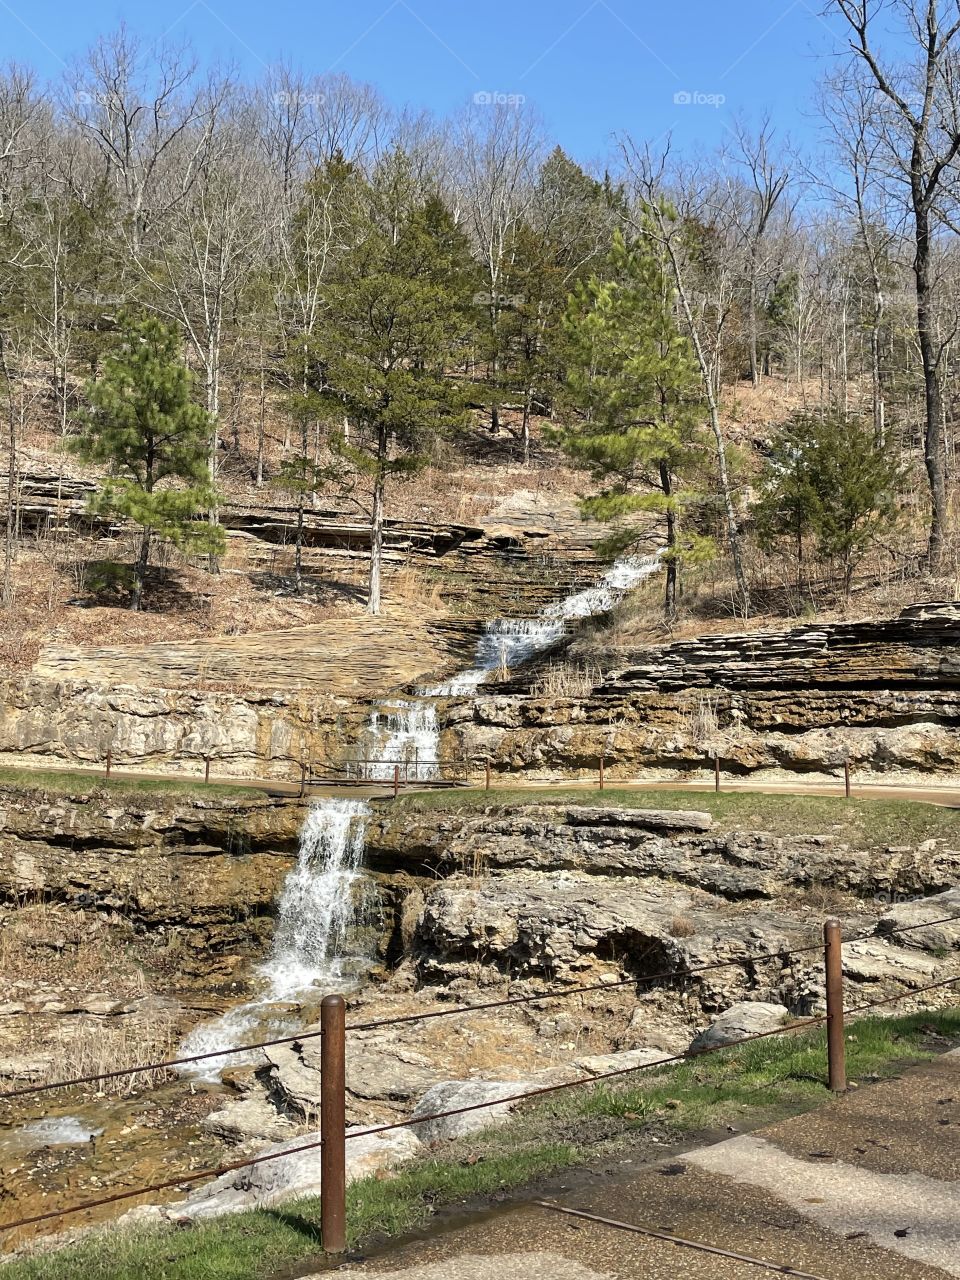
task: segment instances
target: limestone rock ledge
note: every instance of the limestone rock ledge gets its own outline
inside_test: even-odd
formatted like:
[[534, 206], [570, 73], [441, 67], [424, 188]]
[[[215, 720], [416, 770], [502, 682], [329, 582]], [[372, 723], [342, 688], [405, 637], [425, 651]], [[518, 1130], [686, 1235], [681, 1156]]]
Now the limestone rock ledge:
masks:
[[711, 768], [715, 752], [732, 772], [783, 770], [801, 773], [837, 773], [846, 758], [860, 771], [886, 775], [899, 770], [944, 775], [960, 773], [960, 606], [926, 604], [889, 620], [801, 626], [787, 630], [718, 635], [637, 650], [598, 680], [586, 696], [544, 698], [522, 675], [474, 700], [449, 707], [444, 718], [451, 755], [489, 756], [495, 771], [540, 773], [595, 771], [602, 753], [611, 777], [629, 777], [651, 771]]
[[15, 902], [36, 898], [104, 912], [116, 912], [142, 927], [181, 926], [198, 931], [272, 913], [281, 883], [295, 856], [303, 806], [252, 797], [212, 799], [143, 793], [110, 794], [102, 791], [73, 795], [0, 784], [0, 901]]

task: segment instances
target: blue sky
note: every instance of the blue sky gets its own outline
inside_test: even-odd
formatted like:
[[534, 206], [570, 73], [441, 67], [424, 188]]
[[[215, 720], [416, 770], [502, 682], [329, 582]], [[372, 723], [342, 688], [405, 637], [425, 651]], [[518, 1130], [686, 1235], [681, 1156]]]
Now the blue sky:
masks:
[[[0, 47], [5, 57], [32, 64], [44, 76], [57, 76], [64, 63], [123, 18], [134, 29], [150, 37], [166, 31], [189, 38], [203, 59], [232, 61], [251, 77], [283, 56], [311, 71], [339, 70], [377, 85], [389, 100], [449, 112], [479, 91], [520, 94], [539, 108], [553, 137], [581, 160], [600, 160], [609, 152], [611, 136], [621, 129], [651, 140], [671, 130], [679, 146], [719, 143], [735, 112], [754, 120], [768, 110], [779, 130], [808, 143], [817, 135], [811, 95], [842, 35], [839, 21], [823, 19], [821, 0], [527, 0], [271, 0], [154, 0], [149, 4], [127, 0], [0, 0]], [[702, 96], [689, 104], [674, 102], [677, 93]]]

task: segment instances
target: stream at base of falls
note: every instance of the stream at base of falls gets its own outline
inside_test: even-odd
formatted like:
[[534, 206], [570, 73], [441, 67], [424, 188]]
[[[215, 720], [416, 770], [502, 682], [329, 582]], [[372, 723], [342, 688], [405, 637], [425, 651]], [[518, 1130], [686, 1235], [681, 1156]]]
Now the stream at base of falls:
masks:
[[[256, 973], [264, 985], [256, 997], [195, 1028], [180, 1045], [178, 1057], [209, 1053], [296, 1032], [302, 1024], [299, 1004], [316, 1001], [325, 988], [347, 989], [361, 981], [371, 959], [358, 937], [360, 927], [378, 909], [374, 894], [362, 873], [366, 824], [371, 811], [363, 801], [335, 798], [314, 800], [301, 831], [297, 863], [286, 878], [278, 903], [277, 924], [270, 955]], [[441, 684], [374, 710], [366, 733], [371, 747], [361, 776], [371, 780], [391, 780], [397, 765], [421, 782], [437, 776], [439, 767], [439, 724], [436, 700], [474, 695], [489, 675], [514, 668], [552, 647], [563, 637], [567, 623], [609, 611], [625, 594], [660, 568], [660, 555], [619, 559], [595, 586], [577, 592], [552, 605], [532, 619], [498, 619], [488, 623], [477, 645], [474, 665]], [[217, 1080], [224, 1068], [252, 1059], [239, 1053], [209, 1058], [184, 1069], [185, 1073], [202, 1080]]]

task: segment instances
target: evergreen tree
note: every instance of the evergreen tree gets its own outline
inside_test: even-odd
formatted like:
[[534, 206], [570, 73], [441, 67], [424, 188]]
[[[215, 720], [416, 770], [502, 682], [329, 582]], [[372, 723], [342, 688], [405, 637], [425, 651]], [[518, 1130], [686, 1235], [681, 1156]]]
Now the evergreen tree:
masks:
[[617, 193], [588, 175], [557, 146], [540, 169], [528, 217], [516, 227], [510, 242], [504, 270], [504, 297], [497, 330], [501, 395], [517, 396], [522, 403], [521, 438], [524, 462], [530, 461], [530, 417], [536, 407], [542, 412], [551, 408], [562, 379], [562, 321], [567, 300], [574, 286], [598, 271], [609, 252], [616, 212]]
[[368, 612], [380, 613], [383, 528], [387, 480], [412, 476], [426, 464], [437, 436], [467, 423], [466, 398], [462, 386], [447, 372], [462, 357], [470, 327], [465, 306], [474, 277], [467, 244], [444, 203], [436, 196], [399, 208], [393, 165], [386, 191], [371, 190], [371, 221], [366, 235], [341, 259], [327, 294], [327, 312], [316, 346], [326, 398], [334, 412], [346, 418], [351, 432], [340, 441], [340, 453], [371, 479], [372, 493]]
[[873, 544], [896, 520], [896, 491], [901, 478], [900, 465], [889, 446], [877, 439], [872, 425], [859, 418], [836, 412], [823, 415], [797, 414], [791, 419], [772, 449], [761, 497], [755, 513], [761, 544], [770, 547], [783, 535], [792, 538], [797, 559], [797, 587], [802, 593], [805, 538], [815, 540], [819, 557], [840, 562], [844, 596], [849, 599], [855, 567]]
[[681, 528], [681, 513], [693, 495], [682, 484], [697, 468], [703, 410], [699, 376], [687, 341], [677, 330], [673, 312], [673, 296], [655, 248], [645, 240], [628, 245], [618, 231], [603, 278], [592, 277], [574, 290], [565, 317], [567, 394], [579, 417], [557, 434], [566, 452], [606, 487], [581, 505], [585, 514], [600, 520], [618, 522], [620, 527], [605, 545], [620, 551], [636, 544], [649, 525], [628, 520], [637, 513], [662, 512], [666, 527], [666, 574], [665, 605], [668, 616], [675, 611], [680, 560], [703, 556], [709, 551], [709, 541]]
[[208, 414], [194, 401], [194, 378], [183, 362], [178, 332], [155, 317], [141, 319], [125, 314], [119, 319], [119, 349], [105, 359], [102, 377], [85, 385], [85, 397], [90, 407], [82, 418], [80, 432], [71, 445], [84, 460], [107, 465], [109, 474], [90, 504], [94, 511], [128, 518], [141, 527], [140, 551], [135, 563], [130, 608], [140, 610], [153, 537], [166, 538], [183, 548], [215, 554], [222, 551], [225, 539], [221, 529], [196, 519], [197, 513], [213, 501], [208, 479], [207, 455], [211, 426]]

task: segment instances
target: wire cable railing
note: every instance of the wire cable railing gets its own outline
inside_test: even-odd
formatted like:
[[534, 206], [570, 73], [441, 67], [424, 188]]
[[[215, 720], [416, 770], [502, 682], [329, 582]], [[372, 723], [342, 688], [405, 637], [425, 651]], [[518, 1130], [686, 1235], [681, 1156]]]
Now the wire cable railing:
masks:
[[[631, 1066], [526, 1090], [510, 1095], [433, 1113], [407, 1117], [398, 1121], [351, 1131], [343, 1134], [344, 1141], [373, 1136], [507, 1105], [529, 1101], [569, 1089], [595, 1085], [642, 1071], [649, 1071], [735, 1049], [744, 1045], [824, 1024], [831, 1015], [824, 1013], [796, 1020], [786, 1025], [744, 1036], [729, 1044], [708, 1046], [662, 1057], [649, 1063]], [[0, 1231], [10, 1231], [150, 1195], [323, 1148], [328, 1141], [322, 1137], [296, 1146], [200, 1170], [182, 1173], [149, 1185], [110, 1194], [63, 1208], [23, 1217], [0, 1225]], [[846, 1016], [860, 1013], [960, 983], [960, 975], [902, 993], [895, 996], [861, 1004], [843, 1012]]]
[[[621, 980], [580, 985], [486, 1002], [467, 1004], [346, 1025], [346, 1032], [361, 1032], [454, 1016], [467, 1015], [599, 992], [606, 992], [658, 982], [668, 983], [722, 969], [777, 960], [785, 961], [795, 956], [822, 951], [823, 943], [819, 942], [800, 947], [774, 950], [644, 975], [635, 975]], [[119, 1068], [110, 1071], [24, 1086], [0, 1092], [0, 1101], [131, 1077], [140, 1073], [157, 1073], [228, 1056], [305, 1042], [323, 1036], [322, 1028], [240, 1045], [223, 1047], [177, 1058]], [[882, 941], [893, 936], [960, 921], [960, 915], [951, 915], [887, 930], [882, 933], [866, 932], [843, 939], [843, 945], [849, 945], [875, 938]]]

